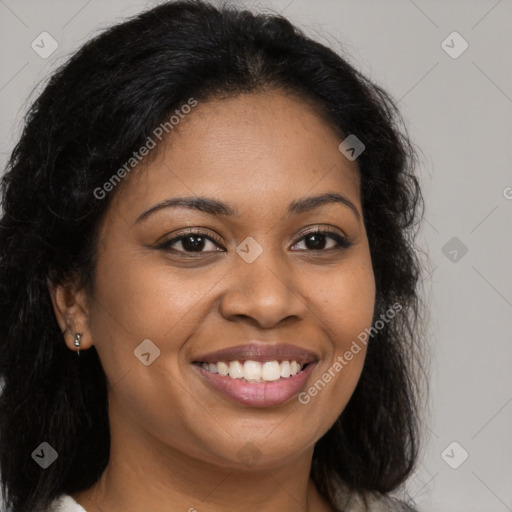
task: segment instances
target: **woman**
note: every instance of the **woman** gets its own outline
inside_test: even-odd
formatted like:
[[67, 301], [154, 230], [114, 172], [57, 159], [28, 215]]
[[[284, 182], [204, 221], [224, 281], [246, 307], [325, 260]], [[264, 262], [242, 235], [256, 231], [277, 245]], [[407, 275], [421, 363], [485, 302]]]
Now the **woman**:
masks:
[[260, 15], [196, 1], [168, 2], [112, 28], [86, 44], [55, 75], [32, 107], [2, 182], [3, 217], [0, 222], [0, 374], [2, 378], [0, 433], [1, 471], [7, 508], [15, 512], [66, 511], [260, 510], [305, 511], [414, 510], [392, 496], [412, 471], [418, 455], [419, 265], [411, 241], [422, 201], [413, 166], [416, 157], [407, 136], [398, 129], [399, 114], [389, 96], [329, 49], [311, 40], [280, 16]]

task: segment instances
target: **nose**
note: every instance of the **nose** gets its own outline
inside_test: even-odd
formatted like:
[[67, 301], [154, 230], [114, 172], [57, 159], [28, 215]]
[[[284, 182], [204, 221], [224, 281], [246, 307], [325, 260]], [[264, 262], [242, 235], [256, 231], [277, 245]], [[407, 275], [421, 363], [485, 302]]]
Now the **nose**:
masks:
[[222, 315], [230, 321], [244, 319], [251, 321], [261, 328], [266, 329], [273, 328], [286, 321], [299, 320], [303, 318], [307, 312], [306, 301], [302, 294], [298, 277], [289, 263], [283, 262], [271, 256], [270, 251], [264, 251], [262, 255], [250, 264], [240, 258], [236, 262], [228, 280], [228, 286], [220, 301], [220, 310]]

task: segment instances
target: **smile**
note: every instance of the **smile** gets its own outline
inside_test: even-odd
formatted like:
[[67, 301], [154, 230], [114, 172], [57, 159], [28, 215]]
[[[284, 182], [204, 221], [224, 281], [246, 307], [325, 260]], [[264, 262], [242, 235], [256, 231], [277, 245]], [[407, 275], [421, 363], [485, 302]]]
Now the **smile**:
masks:
[[285, 404], [305, 388], [307, 381], [319, 359], [319, 355], [311, 351], [298, 346], [285, 343], [270, 343], [256, 340], [242, 345], [227, 347], [214, 352], [199, 354], [191, 361], [199, 376], [207, 388], [236, 403], [252, 407], [275, 407]]
[[229, 362], [221, 361], [214, 363], [209, 363], [205, 362], [199, 363], [201, 367], [211, 373], [229, 377], [231, 379], [240, 379], [246, 382], [260, 383], [265, 382], [273, 382], [282, 379], [286, 379], [298, 374], [307, 366], [307, 363], [300, 363], [294, 360], [277, 361], [277, 360], [263, 362], [251, 360], [243, 361], [234, 360]]

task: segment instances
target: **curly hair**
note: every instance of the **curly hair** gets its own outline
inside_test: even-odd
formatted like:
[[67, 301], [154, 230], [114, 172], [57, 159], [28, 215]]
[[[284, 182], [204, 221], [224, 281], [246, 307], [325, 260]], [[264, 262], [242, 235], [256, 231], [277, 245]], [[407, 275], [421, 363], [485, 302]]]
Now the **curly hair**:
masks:
[[[104, 184], [174, 109], [192, 96], [198, 100], [271, 89], [294, 93], [315, 103], [318, 113], [342, 138], [354, 133], [366, 146], [357, 160], [361, 181], [362, 208], [376, 283], [375, 321], [397, 301], [403, 310], [375, 334], [368, 346], [364, 368], [350, 402], [331, 428], [315, 445], [311, 475], [323, 496], [334, 505], [338, 481], [344, 482], [351, 491], [389, 493], [403, 484], [415, 467], [419, 451], [419, 404], [424, 387], [420, 385], [423, 369], [421, 333], [420, 262], [413, 243], [424, 207], [419, 181], [414, 172], [418, 157], [393, 98], [334, 51], [311, 39], [282, 16], [271, 13], [255, 13], [228, 5], [216, 6], [201, 0], [170, 1], [114, 26], [87, 42], [54, 74], [27, 113], [22, 134], [11, 155], [1, 183], [3, 213], [0, 222], [0, 464], [4, 498], [9, 511], [40, 512], [62, 493], [75, 493], [96, 483], [108, 463], [110, 443], [106, 378], [94, 346], [77, 357], [65, 344], [53, 310], [48, 285], [74, 279], [93, 293], [98, 228], [118, 188], [99, 201], [93, 192]], [[43, 440], [56, 449], [59, 460], [43, 471], [30, 457]]]

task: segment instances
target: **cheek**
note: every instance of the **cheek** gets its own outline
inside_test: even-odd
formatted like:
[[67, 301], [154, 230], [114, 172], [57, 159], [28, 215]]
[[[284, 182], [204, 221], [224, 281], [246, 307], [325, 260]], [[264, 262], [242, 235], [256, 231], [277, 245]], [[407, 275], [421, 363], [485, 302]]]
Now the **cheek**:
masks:
[[127, 254], [123, 259], [105, 257], [98, 269], [95, 301], [99, 307], [97, 308], [98, 318], [102, 319], [101, 329], [114, 330], [124, 338], [128, 337], [133, 342], [147, 338], [158, 340], [168, 339], [172, 332], [180, 330], [190, 324], [196, 310], [200, 309], [207, 292], [220, 277], [216, 278], [217, 272], [204, 272], [201, 277], [197, 277], [197, 270], [176, 270], [162, 262], [155, 265], [153, 256], [153, 262], [140, 256]]
[[321, 286], [315, 285], [315, 296], [311, 298], [321, 307], [319, 311], [320, 320], [331, 339], [333, 347], [337, 352], [344, 351], [359, 334], [372, 325], [375, 303], [375, 281], [370, 259], [368, 258], [346, 266], [336, 271], [336, 274], [326, 275]]
[[324, 418], [317, 435], [324, 434], [326, 426], [330, 426], [344, 410], [355, 389], [363, 368], [366, 352], [366, 345], [363, 341], [365, 330], [371, 327], [373, 318], [375, 302], [375, 281], [370, 258], [360, 260], [349, 267], [348, 263], [343, 269], [337, 270], [336, 275], [325, 276], [322, 283], [315, 286], [316, 294], [313, 299], [318, 307], [319, 325], [330, 341], [330, 350], [325, 359], [319, 364], [311, 384], [299, 397], [299, 401], [314, 414], [319, 414]]
[[[90, 321], [94, 344], [109, 382], [113, 385], [122, 380], [126, 383], [124, 376], [130, 373], [130, 380], [140, 382], [139, 389], [146, 389], [149, 394], [153, 385], [161, 393], [164, 388], [168, 396], [179, 386], [173, 376], [180, 376], [180, 350], [204, 318], [211, 291], [222, 278], [222, 271], [213, 267], [200, 271], [196, 269], [176, 269], [166, 264], [164, 257], [155, 264], [155, 254], [141, 256], [137, 251], [115, 251], [111, 249], [103, 253], [97, 268], [95, 295], [92, 301]], [[136, 356], [143, 353], [139, 347], [149, 347], [158, 357], [148, 367]], [[152, 345], [143, 340], [151, 340]]]
[[[105, 254], [97, 271], [96, 292], [91, 309], [91, 327], [95, 345], [109, 384], [109, 406], [114, 418], [124, 418], [131, 423], [143, 423], [154, 435], [174, 446], [178, 441], [192, 449], [194, 436], [183, 429], [183, 422], [200, 424], [204, 422], [204, 409], [190, 406], [195, 401], [181, 381], [178, 352], [197, 324], [202, 299], [213, 284], [202, 289], [197, 286], [200, 280], [195, 279], [193, 283], [186, 272], [176, 273], [162, 265], [151, 265], [136, 255], [125, 254], [123, 261], [120, 254], [109, 256]], [[149, 365], [144, 364], [142, 354], [149, 352]], [[144, 352], [138, 349], [144, 345]]]

